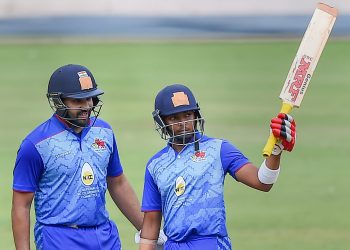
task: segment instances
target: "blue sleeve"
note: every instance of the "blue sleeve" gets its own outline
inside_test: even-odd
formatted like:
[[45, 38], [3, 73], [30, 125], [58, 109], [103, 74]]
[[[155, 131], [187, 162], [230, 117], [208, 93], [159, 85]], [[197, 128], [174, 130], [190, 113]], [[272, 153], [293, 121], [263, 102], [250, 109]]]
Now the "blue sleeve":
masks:
[[227, 171], [230, 175], [236, 179], [235, 175], [238, 170], [246, 164], [250, 162], [249, 161], [247, 157], [243, 155], [240, 150], [239, 150], [233, 145], [227, 141], [223, 140], [221, 147], [221, 153], [220, 151], [222, 165], [225, 173], [226, 175]]
[[146, 168], [144, 184], [143, 196], [141, 210], [143, 212], [159, 210], [161, 210], [161, 195], [148, 169], [149, 168]]
[[113, 146], [112, 153], [110, 156], [110, 158], [107, 170], [107, 176], [111, 176], [113, 177], [121, 175], [123, 173], [123, 169], [120, 160], [117, 145], [115, 138], [113, 134]]
[[17, 153], [17, 156], [13, 173], [13, 189], [17, 191], [26, 192], [34, 192], [37, 190], [39, 181], [42, 174], [44, 170], [44, 165], [41, 157], [38, 152], [33, 143], [28, 140], [24, 140], [21, 145]]

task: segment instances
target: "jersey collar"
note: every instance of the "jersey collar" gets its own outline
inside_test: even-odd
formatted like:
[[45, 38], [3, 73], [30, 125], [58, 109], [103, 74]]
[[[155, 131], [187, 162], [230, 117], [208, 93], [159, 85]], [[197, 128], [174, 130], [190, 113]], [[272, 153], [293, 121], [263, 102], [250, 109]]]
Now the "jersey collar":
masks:
[[57, 126], [61, 126], [61, 127], [75, 135], [75, 136], [83, 138], [87, 133], [90, 129], [90, 127], [84, 128], [83, 129], [81, 132], [82, 133], [77, 133], [70, 127], [69, 123], [68, 123], [63, 119], [56, 114], [53, 114], [52, 119], [53, 120], [59, 125]]

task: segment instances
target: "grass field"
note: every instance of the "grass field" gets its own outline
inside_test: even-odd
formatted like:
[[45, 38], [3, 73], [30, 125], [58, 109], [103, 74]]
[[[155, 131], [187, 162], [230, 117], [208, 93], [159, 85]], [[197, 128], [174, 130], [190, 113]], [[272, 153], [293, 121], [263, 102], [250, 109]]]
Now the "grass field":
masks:
[[[64, 64], [71, 63], [83, 64], [89, 67], [105, 93], [101, 117], [109, 122], [115, 131], [125, 172], [141, 199], [144, 169], [147, 159], [165, 144], [153, 129], [152, 113], [154, 96], [164, 85], [179, 82], [188, 84], [194, 91], [206, 120], [206, 133], [211, 136], [229, 139], [249, 157], [251, 161], [258, 165], [262, 162], [261, 150], [268, 135], [268, 125], [270, 118], [276, 114], [280, 107], [279, 93], [300, 41], [236, 41], [232, 42], [135, 43], [81, 44], [36, 44], [0, 45], [1, 105], [1, 134], [0, 157], [1, 161], [0, 216], [0, 249], [14, 249], [10, 222], [12, 171], [17, 149], [23, 138], [37, 125], [52, 115], [45, 96], [49, 77], [53, 70]], [[235, 249], [246, 250], [322, 250], [341, 250], [350, 249], [350, 200], [349, 189], [350, 117], [347, 100], [350, 92], [350, 41], [330, 41], [322, 55], [301, 109], [292, 110], [298, 126], [298, 136], [295, 150], [283, 157], [281, 174], [278, 182], [270, 193], [263, 193], [248, 188], [234, 181], [228, 176], [225, 185], [225, 194], [228, 229]], [[138, 249], [133, 240], [135, 231], [107, 197], [110, 216], [118, 225], [125, 250]]]

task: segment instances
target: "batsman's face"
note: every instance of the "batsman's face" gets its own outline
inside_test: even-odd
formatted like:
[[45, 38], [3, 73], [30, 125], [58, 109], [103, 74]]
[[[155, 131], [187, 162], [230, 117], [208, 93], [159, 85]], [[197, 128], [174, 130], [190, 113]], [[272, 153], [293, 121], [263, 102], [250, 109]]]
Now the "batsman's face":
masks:
[[79, 127], [84, 127], [88, 125], [89, 123], [89, 119], [93, 106], [93, 102], [92, 98], [77, 99], [69, 98], [65, 98], [63, 101], [64, 103], [67, 107], [68, 116], [71, 122]]
[[194, 111], [186, 111], [164, 117], [164, 121], [167, 126], [167, 129], [170, 135], [174, 137], [174, 140], [179, 142], [181, 141], [188, 142], [193, 138], [193, 134], [195, 130], [195, 123], [196, 116]]

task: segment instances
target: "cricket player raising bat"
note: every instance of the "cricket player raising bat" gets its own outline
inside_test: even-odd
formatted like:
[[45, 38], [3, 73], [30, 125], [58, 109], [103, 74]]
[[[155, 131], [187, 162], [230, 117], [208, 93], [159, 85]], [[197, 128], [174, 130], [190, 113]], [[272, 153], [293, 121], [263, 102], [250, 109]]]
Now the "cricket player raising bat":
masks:
[[337, 10], [324, 4], [319, 4], [307, 29], [282, 90], [280, 97], [283, 101], [281, 112], [271, 120], [270, 127], [271, 135], [262, 153], [266, 158], [259, 168], [253, 165], [242, 152], [226, 140], [209, 137], [204, 134], [204, 120], [201, 114], [199, 105], [190, 89], [183, 85], [177, 84], [167, 86], [159, 92], [155, 99], [155, 108], [153, 116], [157, 129], [163, 139], [167, 140], [167, 145], [150, 159], [146, 167], [142, 207], [144, 217], [140, 243], [140, 250], [151, 250], [155, 249], [162, 218], [164, 218], [164, 231], [168, 239], [165, 244], [165, 250], [232, 250], [231, 242], [226, 227], [226, 217], [223, 192], [225, 175], [229, 174], [238, 181], [252, 188], [263, 191], [268, 192], [277, 180], [280, 170], [280, 161], [283, 150], [292, 151], [295, 143], [296, 133], [296, 125], [294, 119], [288, 114], [294, 106], [299, 107], [319, 58], [333, 26], [337, 14]]
[[180, 250], [228, 250], [232, 249], [226, 226], [226, 217], [224, 201], [224, 180], [227, 174], [231, 175], [235, 180], [255, 189], [268, 192], [276, 181], [280, 171], [280, 158], [283, 150], [292, 151], [295, 141], [295, 122], [291, 116], [284, 114], [280, 114], [271, 120], [270, 126], [274, 135], [279, 139], [271, 155], [262, 162], [260, 168], [253, 165], [242, 152], [227, 140], [213, 138], [204, 135], [204, 119], [201, 114], [199, 106], [193, 94], [189, 88], [180, 84], [175, 84], [163, 88], [155, 98], [155, 108], [153, 116], [157, 129], [163, 139], [167, 140], [167, 145], [150, 159], [146, 167], [142, 207], [144, 218], [140, 242], [140, 250], [155, 249], [162, 218], [164, 218], [164, 231], [168, 239], [165, 243], [165, 249]]

